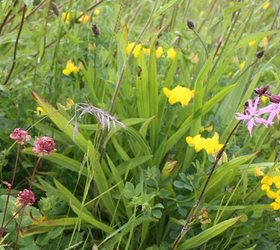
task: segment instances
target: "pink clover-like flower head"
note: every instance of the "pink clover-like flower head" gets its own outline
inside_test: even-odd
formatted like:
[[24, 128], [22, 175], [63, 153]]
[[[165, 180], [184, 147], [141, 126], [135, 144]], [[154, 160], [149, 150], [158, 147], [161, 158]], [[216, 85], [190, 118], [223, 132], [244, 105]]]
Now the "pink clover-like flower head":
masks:
[[10, 138], [14, 140], [20, 145], [24, 145], [27, 140], [28, 142], [31, 138], [31, 136], [27, 134], [29, 133], [27, 131], [23, 130], [20, 128], [16, 128], [13, 133], [10, 134]]
[[56, 150], [55, 146], [56, 144], [52, 138], [48, 137], [41, 137], [36, 141], [34, 142], [34, 146], [32, 150], [32, 151], [40, 157], [45, 156], [49, 156], [50, 154], [50, 152], [55, 152]]

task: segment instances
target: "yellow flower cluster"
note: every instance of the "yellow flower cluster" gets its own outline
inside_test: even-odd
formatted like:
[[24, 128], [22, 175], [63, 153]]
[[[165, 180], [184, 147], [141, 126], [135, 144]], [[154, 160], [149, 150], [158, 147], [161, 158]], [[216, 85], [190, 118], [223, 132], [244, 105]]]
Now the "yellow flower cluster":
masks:
[[205, 149], [208, 155], [215, 153], [215, 152], [220, 150], [223, 146], [223, 144], [219, 144], [219, 134], [215, 132], [214, 136], [211, 138], [204, 139], [206, 138], [204, 138], [199, 134], [194, 137], [189, 137], [191, 136], [186, 137], [186, 142], [187, 142], [189, 146], [194, 147], [195, 151], [198, 152], [202, 150], [203, 149]]
[[[69, 25], [71, 23], [71, 19], [74, 19], [73, 17], [71, 18], [71, 13], [62, 12], [62, 17], [64, 20], [65, 24]], [[80, 15], [83, 15], [78, 19], [81, 23], [85, 24], [89, 21], [90, 17], [82, 12], [80, 12]], [[98, 13], [99, 15], [99, 12]]]
[[182, 107], [185, 107], [194, 96], [194, 90], [191, 90], [185, 87], [183, 87], [179, 85], [176, 85], [178, 86], [171, 90], [170, 90], [167, 88], [163, 88], [163, 91], [165, 95], [169, 98], [169, 102], [171, 105], [176, 103], [179, 102], [181, 103]]
[[[265, 36], [259, 44], [257, 44], [261, 47], [264, 47], [268, 45], [268, 38], [266, 37]], [[250, 48], [252, 48], [256, 42], [256, 40], [254, 40], [250, 42], [249, 43]]]
[[67, 62], [66, 68], [62, 71], [63, 74], [67, 76], [70, 75], [71, 72], [78, 73], [79, 71], [79, 69], [83, 68], [83, 66], [81, 62], [80, 62], [78, 67], [74, 65], [71, 59]]
[[[279, 210], [280, 208], [280, 175], [272, 176], [267, 175], [262, 179], [261, 184], [262, 182], [262, 186], [261, 188], [266, 191], [266, 195], [270, 198], [276, 200], [269, 205], [275, 210]], [[271, 191], [271, 187], [273, 184], [274, 186], [277, 190], [276, 192], [272, 190]]]
[[[148, 49], [144, 47], [140, 44], [139, 44], [137, 45], [136, 46], [133, 51], [133, 54], [135, 58], [138, 58], [139, 54], [141, 50], [145, 53], [143, 54], [150, 55], [150, 49]], [[160, 46], [159, 46], [156, 51], [156, 56], [157, 58], [161, 57], [161, 56], [163, 53], [163, 48]], [[135, 43], [128, 43], [128, 46], [126, 48], [126, 52], [128, 55], [131, 51]]]

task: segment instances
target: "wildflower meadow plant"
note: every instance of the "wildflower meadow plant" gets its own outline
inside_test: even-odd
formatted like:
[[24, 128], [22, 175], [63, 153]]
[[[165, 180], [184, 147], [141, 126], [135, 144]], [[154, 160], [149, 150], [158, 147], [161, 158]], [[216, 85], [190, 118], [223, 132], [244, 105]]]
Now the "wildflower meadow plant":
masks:
[[157, 250], [212, 249], [278, 249], [280, 198], [279, 116], [280, 108], [279, 77], [279, 31], [278, 27], [279, 5], [277, 1], [174, 1], [87, 1], [2, 1], [0, 5], [0, 83], [1, 110], [0, 115], [0, 171], [1, 175], [0, 204], [0, 248], [15, 249], [152, 249]]

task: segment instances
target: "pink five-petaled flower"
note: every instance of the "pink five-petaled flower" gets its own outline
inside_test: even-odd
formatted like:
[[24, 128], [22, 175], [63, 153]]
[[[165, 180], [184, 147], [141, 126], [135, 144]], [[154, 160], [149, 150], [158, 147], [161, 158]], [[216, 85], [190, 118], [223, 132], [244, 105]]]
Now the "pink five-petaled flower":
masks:
[[23, 191], [19, 192], [17, 199], [19, 200], [17, 201], [23, 205], [33, 205], [36, 200], [35, 195], [33, 192], [28, 190], [29, 189], [24, 189]]
[[31, 136], [27, 134], [29, 133], [27, 131], [23, 130], [20, 128], [16, 128], [12, 134], [10, 134], [10, 138], [14, 140], [16, 140], [17, 144], [22, 145], [24, 145], [27, 140], [28, 142], [31, 138]]
[[32, 150], [32, 151], [40, 157], [45, 156], [49, 156], [50, 152], [52, 152], [56, 151], [55, 146], [56, 145], [53, 139], [49, 137], [41, 137], [36, 141], [34, 142], [34, 146]]
[[242, 121], [248, 120], [247, 125], [251, 138], [252, 136], [252, 132], [253, 126], [257, 126], [259, 124], [264, 124], [267, 128], [268, 126], [274, 124], [262, 118], [260, 118], [260, 114], [261, 115], [268, 112], [270, 112], [265, 108], [258, 110], [257, 109], [259, 102], [260, 98], [259, 96], [255, 99], [254, 103], [250, 98], [248, 101], [248, 107], [245, 108], [244, 114], [238, 113], [235, 114], [239, 116], [240, 117], [234, 117], [238, 120], [244, 120]]

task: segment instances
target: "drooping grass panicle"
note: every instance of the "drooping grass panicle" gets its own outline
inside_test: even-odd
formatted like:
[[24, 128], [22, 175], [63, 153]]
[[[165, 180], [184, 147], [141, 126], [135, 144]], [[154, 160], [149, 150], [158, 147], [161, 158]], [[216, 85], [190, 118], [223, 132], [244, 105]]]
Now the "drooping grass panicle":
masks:
[[[87, 103], [77, 103], [76, 106], [75, 110], [75, 114], [70, 120], [68, 124], [70, 124], [74, 119], [75, 121], [77, 117], [77, 113], [80, 113], [79, 117], [81, 117], [85, 115], [86, 114], [90, 114], [94, 116], [97, 120], [97, 121], [101, 126], [103, 131], [107, 129], [108, 133], [111, 129], [111, 121], [115, 130], [116, 130], [116, 124], [118, 124], [121, 128], [126, 129], [126, 126], [121, 122], [116, 119], [116, 118], [105, 111]], [[74, 137], [77, 134], [78, 130], [77, 122], [75, 122], [75, 133]]]

